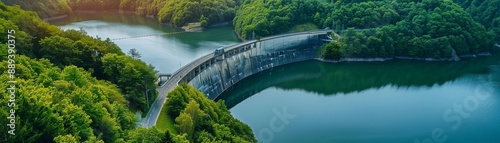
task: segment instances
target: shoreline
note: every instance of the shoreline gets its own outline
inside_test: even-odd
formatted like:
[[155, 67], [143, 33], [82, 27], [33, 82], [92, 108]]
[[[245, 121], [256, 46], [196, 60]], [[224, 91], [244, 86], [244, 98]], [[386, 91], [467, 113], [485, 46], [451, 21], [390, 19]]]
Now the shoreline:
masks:
[[414, 60], [418, 61], [437, 62], [456, 62], [461, 60], [461, 58], [475, 58], [480, 57], [491, 56], [492, 54], [488, 52], [483, 52], [485, 53], [473, 54], [459, 56], [459, 59], [445, 58], [441, 58], [437, 59], [433, 58], [417, 58], [413, 57], [397, 56], [389, 58], [344, 58], [337, 60], [330, 60], [322, 58], [315, 58], [313, 59], [321, 62], [332, 63], [351, 62], [384, 62], [392, 60]]
[[41, 18], [41, 19], [46, 22], [57, 20], [62, 19], [69, 17], [69, 14], [63, 14], [65, 15], [53, 16], [55, 17]]
[[120, 10], [76, 10], [70, 13], [67, 13], [63, 15], [56, 16], [44, 18], [40, 17], [43, 20], [47, 22], [48, 22], [52, 21], [66, 18], [71, 16], [72, 14], [79, 13], [89, 14], [101, 12], [116, 12], [124, 14], [133, 14], [141, 16], [144, 16], [148, 18], [156, 18], [156, 16], [152, 15], [142, 15], [134, 11]]

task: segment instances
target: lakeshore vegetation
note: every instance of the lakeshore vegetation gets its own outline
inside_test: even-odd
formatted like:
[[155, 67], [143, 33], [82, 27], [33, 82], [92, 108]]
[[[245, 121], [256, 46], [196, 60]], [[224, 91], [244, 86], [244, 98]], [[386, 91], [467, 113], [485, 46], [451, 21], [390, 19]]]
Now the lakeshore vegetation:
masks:
[[[322, 50], [335, 52], [336, 57], [328, 56], [329, 52], [323, 52], [322, 56], [325, 58], [335, 59], [344, 58], [391, 58], [397, 56], [416, 58], [449, 59], [460, 56], [472, 55], [490, 52], [493, 48], [495, 35], [494, 31], [488, 29], [484, 26], [477, 22], [465, 11], [457, 4], [451, 1], [424, 0], [422, 1], [409, 1], [396, 3], [392, 1], [384, 1], [353, 3], [343, 4], [339, 2], [336, 3], [340, 5], [339, 9], [347, 9], [347, 11], [356, 11], [363, 9], [371, 14], [364, 14], [357, 15], [358, 11], [351, 16], [347, 13], [339, 15], [350, 17], [350, 20], [343, 19], [339, 20], [340, 24], [350, 27], [355, 27], [340, 32], [342, 37], [338, 41], [340, 45], [339, 50], [329, 49]], [[384, 9], [385, 12], [379, 13], [377, 9]], [[324, 48], [330, 48], [333, 46], [324, 46]]]

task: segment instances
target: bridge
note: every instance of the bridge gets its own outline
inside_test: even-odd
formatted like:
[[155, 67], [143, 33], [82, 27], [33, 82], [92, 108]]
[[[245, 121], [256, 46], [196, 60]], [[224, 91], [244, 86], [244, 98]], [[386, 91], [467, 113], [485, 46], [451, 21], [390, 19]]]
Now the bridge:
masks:
[[171, 75], [167, 81], [157, 88], [159, 95], [145, 118], [141, 120], [141, 126], [149, 128], [155, 125], [157, 121], [162, 108], [166, 100], [167, 93], [171, 91], [181, 82], [186, 82], [206, 94], [209, 99], [216, 99], [223, 92], [239, 81], [253, 74], [278, 66], [290, 63], [307, 60], [314, 59], [320, 46], [332, 40], [330, 36], [332, 30], [322, 30], [302, 32], [285, 34], [263, 38], [259, 40], [252, 40], [225, 47], [217, 51], [224, 51], [215, 55], [213, 52], [205, 55], [185, 65]]

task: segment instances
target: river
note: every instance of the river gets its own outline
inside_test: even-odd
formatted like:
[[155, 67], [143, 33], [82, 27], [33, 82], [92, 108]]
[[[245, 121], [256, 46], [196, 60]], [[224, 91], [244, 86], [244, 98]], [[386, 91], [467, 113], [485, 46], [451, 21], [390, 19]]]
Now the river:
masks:
[[[323, 143], [340, 142], [369, 143], [431, 142], [468, 143], [472, 142], [485, 143], [496, 143], [500, 141], [500, 93], [498, 81], [500, 81], [500, 56], [492, 56], [463, 60], [459, 62], [432, 62], [397, 60], [385, 62], [359, 63], [324, 63], [316, 61], [307, 61], [276, 67], [242, 80], [220, 97], [225, 100], [234, 116], [251, 127], [260, 142], [271, 142], [284, 143], [307, 142]], [[183, 65], [221, 46], [229, 45], [238, 42], [231, 26], [208, 29], [202, 32], [184, 33], [161, 36], [119, 40], [114, 41], [125, 53], [132, 48], [136, 48], [142, 55], [141, 59], [153, 65], [161, 72], [173, 72]], [[78, 29], [82, 27], [89, 35], [112, 39], [162, 33], [177, 32], [182, 30], [159, 24], [153, 19], [129, 14], [108, 13], [104, 14], [81, 14], [50, 22], [64, 29]]]

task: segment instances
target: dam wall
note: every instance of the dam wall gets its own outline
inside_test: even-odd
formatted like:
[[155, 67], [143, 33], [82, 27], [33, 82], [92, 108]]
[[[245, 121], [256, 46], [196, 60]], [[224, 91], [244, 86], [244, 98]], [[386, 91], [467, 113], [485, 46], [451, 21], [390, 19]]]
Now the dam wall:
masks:
[[249, 76], [274, 67], [295, 62], [313, 59], [317, 56], [318, 50], [320, 46], [328, 42], [330, 31], [326, 30], [295, 33], [279, 35], [245, 42], [230, 46], [218, 49], [212, 54], [210, 58], [202, 63], [196, 63], [198, 66], [188, 73], [181, 81], [187, 82], [194, 87], [206, 94], [208, 98], [213, 100], [217, 99], [219, 95], [239, 81]]

